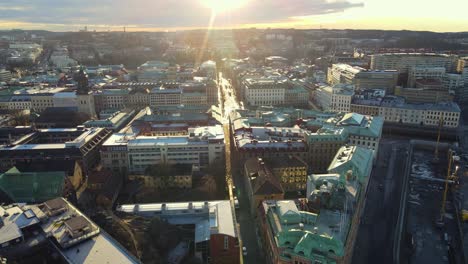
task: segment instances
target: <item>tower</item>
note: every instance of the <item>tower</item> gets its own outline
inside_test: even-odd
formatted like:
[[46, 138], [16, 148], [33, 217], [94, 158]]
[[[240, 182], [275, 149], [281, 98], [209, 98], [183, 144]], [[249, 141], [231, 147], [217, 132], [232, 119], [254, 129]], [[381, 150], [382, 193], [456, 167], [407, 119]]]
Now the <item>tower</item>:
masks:
[[95, 118], [96, 116], [94, 100], [94, 97], [92, 93], [90, 93], [88, 78], [87, 74], [84, 71], [82, 67], [81, 67], [76, 78], [77, 84], [77, 89], [76, 93], [78, 102], [78, 111], [81, 112], [88, 114], [91, 118]]

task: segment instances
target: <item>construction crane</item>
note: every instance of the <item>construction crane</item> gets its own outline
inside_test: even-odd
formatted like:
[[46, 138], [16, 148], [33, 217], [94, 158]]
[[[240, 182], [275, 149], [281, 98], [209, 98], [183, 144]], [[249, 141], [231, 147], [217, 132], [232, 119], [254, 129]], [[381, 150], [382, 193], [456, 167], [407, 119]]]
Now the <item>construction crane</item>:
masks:
[[455, 152], [450, 149], [449, 148], [448, 155], [448, 165], [446, 178], [445, 183], [444, 191], [442, 199], [441, 209], [440, 213], [440, 217], [436, 223], [439, 227], [443, 226], [444, 225], [445, 215], [446, 205], [447, 195], [449, 187], [449, 182], [451, 181], [455, 181], [457, 176], [456, 175], [459, 167], [455, 165], [455, 169], [452, 173], [452, 163], [459, 160], [459, 156], [455, 156]]
[[438, 163], [439, 161], [439, 145], [441, 134], [441, 130], [444, 123], [444, 119], [441, 117], [439, 121], [439, 125], [438, 134], [436, 145], [434, 153], [434, 157], [432, 161], [434, 163]]

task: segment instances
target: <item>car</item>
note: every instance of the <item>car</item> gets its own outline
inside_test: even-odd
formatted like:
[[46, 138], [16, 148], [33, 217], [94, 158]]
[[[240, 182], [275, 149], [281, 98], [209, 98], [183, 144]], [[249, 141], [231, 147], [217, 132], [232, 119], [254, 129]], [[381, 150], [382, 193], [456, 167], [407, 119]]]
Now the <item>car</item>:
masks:
[[242, 247], [243, 256], [247, 256], [247, 248], [246, 247]]

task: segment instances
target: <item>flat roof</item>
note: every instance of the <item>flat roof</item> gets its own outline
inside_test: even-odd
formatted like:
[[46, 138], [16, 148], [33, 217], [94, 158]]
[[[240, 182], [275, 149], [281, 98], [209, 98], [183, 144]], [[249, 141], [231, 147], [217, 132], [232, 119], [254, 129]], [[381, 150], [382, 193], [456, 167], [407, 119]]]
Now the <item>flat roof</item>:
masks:
[[237, 233], [234, 224], [234, 216], [230, 200], [220, 200], [218, 201], [207, 201], [168, 203], [138, 204], [134, 204], [122, 205], [117, 208], [117, 211], [145, 216], [154, 216], [154, 212], [161, 212], [160, 217], [164, 217], [166, 219], [172, 224], [196, 224], [196, 238], [200, 239], [200, 241], [204, 241], [211, 234], [225, 234], [233, 237], [237, 237]]
[[79, 264], [109, 263], [116, 264], [140, 263], [135, 257], [130, 254], [108, 234], [101, 230], [100, 234], [66, 250], [62, 250], [62, 254], [70, 263]]

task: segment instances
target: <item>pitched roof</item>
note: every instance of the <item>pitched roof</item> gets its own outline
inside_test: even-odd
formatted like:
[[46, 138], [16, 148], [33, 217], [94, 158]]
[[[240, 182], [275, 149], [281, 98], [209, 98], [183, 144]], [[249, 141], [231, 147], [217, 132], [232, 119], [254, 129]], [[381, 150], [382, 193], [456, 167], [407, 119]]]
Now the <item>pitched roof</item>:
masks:
[[271, 171], [268, 167], [261, 159], [256, 158], [252, 158], [247, 160], [245, 166], [247, 170], [249, 176], [253, 176], [256, 178], [251, 181], [254, 196], [255, 195], [282, 194], [284, 191], [279, 180]]

